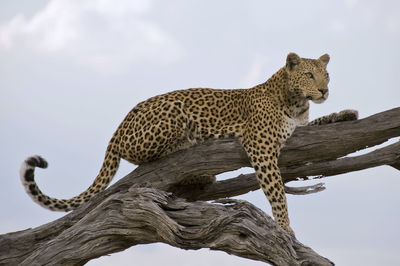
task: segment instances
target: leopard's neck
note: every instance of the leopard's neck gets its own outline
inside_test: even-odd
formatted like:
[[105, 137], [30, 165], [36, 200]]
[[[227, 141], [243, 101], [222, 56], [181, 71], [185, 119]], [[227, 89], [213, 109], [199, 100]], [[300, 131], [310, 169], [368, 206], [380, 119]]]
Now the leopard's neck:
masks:
[[253, 89], [259, 93], [264, 94], [268, 97], [276, 97], [278, 103], [281, 104], [277, 107], [284, 111], [286, 115], [292, 118], [296, 118], [302, 115], [307, 112], [309, 108], [309, 104], [308, 99], [303, 96], [302, 92], [293, 88], [289, 88], [289, 85], [287, 81], [287, 76], [285, 68], [282, 68], [277, 72], [269, 79], [266, 82], [256, 86]]

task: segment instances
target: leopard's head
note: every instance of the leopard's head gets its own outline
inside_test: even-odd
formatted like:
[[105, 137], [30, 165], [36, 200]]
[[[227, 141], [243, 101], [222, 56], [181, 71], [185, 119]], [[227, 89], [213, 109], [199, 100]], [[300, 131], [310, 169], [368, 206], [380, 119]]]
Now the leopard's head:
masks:
[[315, 103], [322, 103], [328, 98], [329, 92], [328, 87], [329, 79], [329, 75], [326, 68], [330, 58], [328, 54], [323, 55], [317, 59], [311, 59], [301, 58], [295, 53], [288, 54], [285, 67], [288, 81], [288, 89], [301, 97], [311, 100]]

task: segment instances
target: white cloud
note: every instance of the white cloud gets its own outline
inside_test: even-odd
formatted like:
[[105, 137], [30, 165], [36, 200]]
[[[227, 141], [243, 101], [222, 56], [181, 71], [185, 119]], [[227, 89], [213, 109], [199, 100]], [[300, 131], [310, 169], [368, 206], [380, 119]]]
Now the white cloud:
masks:
[[341, 12], [341, 16], [333, 19], [330, 23], [330, 29], [335, 32], [348, 32], [356, 30], [363, 30], [370, 31], [376, 29], [383, 32], [396, 36], [400, 30], [400, 20], [398, 19], [400, 15], [400, 6], [399, 1], [390, 1], [368, 0], [361, 2], [357, 0], [344, 0], [344, 6], [348, 9], [347, 12]]
[[151, 0], [121, 0], [116, 2], [111, 0], [90, 0], [86, 1], [74, 0], [54, 0], [49, 2], [47, 6], [30, 19], [19, 13], [6, 23], [0, 26], [0, 50], [25, 50], [47, 54], [63, 56], [78, 63], [90, 66], [105, 72], [117, 70], [130, 62], [144, 60], [160, 63], [167, 63], [176, 60], [180, 57], [182, 50], [177, 42], [156, 23], [145, 18], [151, 9]]
[[344, 2], [347, 8], [352, 9], [357, 5], [358, 1], [359, 0], [344, 0]]
[[251, 87], [262, 82], [264, 82], [266, 72], [264, 67], [268, 62], [267, 58], [265, 56], [261, 55], [256, 55], [253, 59], [248, 72], [245, 75], [241, 83], [242, 83], [242, 87]]
[[385, 19], [383, 23], [385, 27], [386, 30], [390, 33], [398, 35], [400, 32], [400, 23], [399, 19], [398, 14], [392, 14], [388, 16]]
[[346, 26], [343, 20], [339, 19], [335, 19], [331, 21], [330, 26], [331, 30], [335, 32], [342, 32], [346, 30]]

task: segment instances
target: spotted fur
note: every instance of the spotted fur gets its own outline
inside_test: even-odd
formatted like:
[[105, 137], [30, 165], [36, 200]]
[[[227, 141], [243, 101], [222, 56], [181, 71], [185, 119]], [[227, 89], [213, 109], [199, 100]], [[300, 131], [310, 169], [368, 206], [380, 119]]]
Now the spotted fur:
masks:
[[[309, 99], [316, 103], [321, 103], [327, 99], [329, 76], [326, 68], [330, 57], [326, 54], [317, 59], [300, 58], [297, 54], [292, 53], [287, 56], [286, 65], [265, 82], [249, 89], [228, 90], [200, 88], [175, 91], [154, 97], [140, 103], [129, 112], [112, 137], [107, 148], [104, 161], [99, 173], [90, 187], [78, 196], [65, 200], [51, 198], [40, 191], [34, 180], [34, 167], [46, 168], [47, 164], [43, 158], [36, 156], [26, 159], [21, 169], [21, 178], [28, 194], [43, 207], [58, 211], [68, 211], [76, 208], [97, 193], [105, 189], [117, 171], [121, 157], [134, 164], [139, 164], [157, 159], [165, 155], [191, 146], [200, 141], [211, 138], [235, 137], [239, 139], [248, 155], [262, 189], [271, 204], [274, 218], [284, 229], [291, 231], [284, 188], [277, 162], [281, 147], [297, 126], [308, 124]], [[313, 122], [314, 125], [334, 121], [333, 117]]]

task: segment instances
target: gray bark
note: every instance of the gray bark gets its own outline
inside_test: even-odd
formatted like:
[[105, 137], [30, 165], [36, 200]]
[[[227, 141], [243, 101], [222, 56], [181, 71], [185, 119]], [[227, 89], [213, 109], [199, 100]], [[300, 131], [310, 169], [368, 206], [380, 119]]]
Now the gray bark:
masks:
[[[203, 185], [178, 185], [188, 179], [208, 177], [250, 165], [248, 159], [238, 140], [230, 139], [209, 141], [170, 155], [159, 160], [141, 165], [128, 175], [74, 211], [55, 221], [36, 228], [0, 235], [0, 265], [81, 265], [94, 258], [122, 250], [137, 244], [161, 242], [185, 249], [207, 248], [224, 251], [231, 254], [276, 265], [331, 265], [330, 261], [317, 254], [280, 228], [270, 217], [249, 203], [243, 201], [221, 200], [209, 204], [203, 200], [216, 200], [230, 196], [239, 195], [258, 188], [257, 182], [253, 174], [243, 175], [231, 179]], [[382, 143], [391, 138], [400, 136], [400, 107], [361, 120], [320, 126], [298, 127], [282, 151], [279, 162], [284, 183], [313, 176], [320, 178], [382, 165], [390, 165], [398, 169], [400, 164], [400, 141], [356, 157], [343, 157], [353, 152]], [[317, 192], [323, 189], [322, 184], [310, 188], [296, 189], [287, 187], [287, 192], [298, 194]]]

